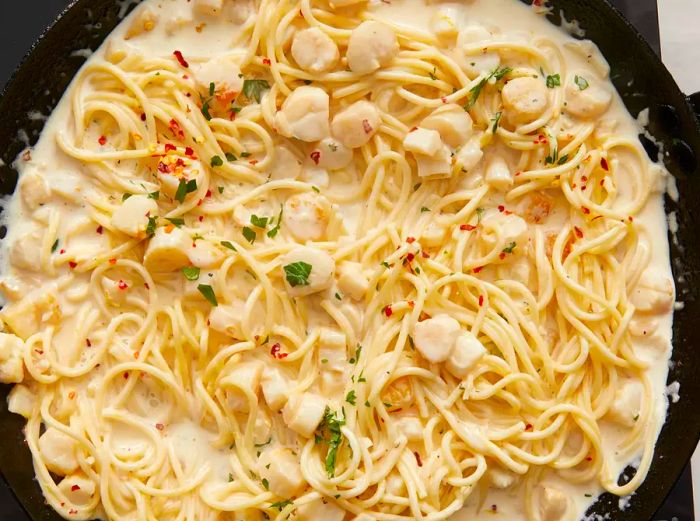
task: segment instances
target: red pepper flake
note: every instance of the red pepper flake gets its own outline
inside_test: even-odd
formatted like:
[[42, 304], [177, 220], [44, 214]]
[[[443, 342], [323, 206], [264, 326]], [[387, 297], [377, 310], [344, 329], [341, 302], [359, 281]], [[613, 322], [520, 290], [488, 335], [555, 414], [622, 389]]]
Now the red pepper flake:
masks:
[[422, 251], [421, 254], [422, 257], [428, 259], [430, 258], [430, 254], [428, 252], [424, 251]]
[[478, 301], [479, 305], [479, 307], [483, 307], [484, 300], [484, 296], [483, 295], [479, 295]]
[[262, 63], [265, 65], [271, 65], [271, 60], [268, 58], [263, 58]]
[[144, 287], [148, 290], [150, 290], [150, 287], [148, 283], [146, 282], [144, 282]]
[[504, 252], [502, 252], [499, 254], [499, 258], [500, 260], [504, 260], [506, 257], [506, 253]]
[[533, 429], [533, 425], [528, 423], [525, 428], [525, 431], [531, 431]]
[[283, 359], [287, 357], [289, 355], [286, 353], [280, 353], [281, 347], [280, 343], [275, 343], [271, 348], [270, 352], [273, 357], [277, 359]]
[[190, 67], [188, 63], [184, 58], [181, 51], [177, 50], [176, 49], [173, 53], [179, 63], [182, 67], [186, 68]]
[[410, 263], [411, 262], [415, 259], [415, 255], [414, 254], [409, 252], [406, 256], [406, 260]]
[[129, 288], [128, 287], [127, 283], [122, 280], [119, 280], [118, 284], [118, 288], [121, 290], [125, 290]]
[[582, 185], [581, 188], [582, 191], [585, 191], [587, 187], [587, 185]]
[[103, 233], [103, 227], [104, 226], [100, 225], [96, 228], [96, 233], [102, 235]]
[[249, 164], [254, 165], [256, 165], [258, 162], [259, 161], [254, 159], [249, 161]]
[[126, 379], [130, 378], [129, 377], [129, 373], [128, 372], [124, 372], [123, 374], [123, 378]]
[[582, 176], [581, 179], [582, 182], [587, 182], [588, 179], [587, 176]]
[[317, 151], [313, 151], [310, 155], [310, 158], [313, 160], [316, 165], [318, 165], [320, 160], [320, 151], [316, 150]]
[[66, 250], [64, 249], [60, 249], [59, 252], [59, 254], [65, 254], [66, 252]]
[[541, 7], [542, 5], [543, 0], [534, 0], [532, 5], [537, 7]]
[[368, 134], [372, 132], [373, 129], [371, 125], [367, 119], [363, 119], [362, 122], [363, 128], [366, 134], [367, 133]]
[[75, 509], [71, 508], [69, 511], [69, 515], [74, 515], [78, 513], [79, 512]]
[[420, 454], [416, 451], [414, 451], [414, 455], [416, 459], [416, 461], [419, 467], [422, 467], [423, 465]]
[[574, 230], [575, 234], [579, 239], [582, 238], [583, 238], [583, 233], [581, 229], [579, 227], [575, 226], [574, 225]]
[[393, 312], [391, 305], [388, 305], [383, 308], [383, 312], [387, 318], [392, 316]]
[[593, 460], [594, 459], [590, 456], [588, 456], [584, 459], [589, 462]]
[[505, 210], [505, 209], [504, 205], [498, 205], [498, 207], [497, 207], [499, 211], [500, 212], [504, 212]]
[[157, 430], [162, 431], [164, 430], [164, 425], [161, 423], [157, 423], [155, 426]]
[[462, 224], [464, 225], [460, 225], [460, 230], [465, 231], [472, 231], [476, 229], [477, 227], [473, 225], [467, 224]]
[[628, 216], [628, 220], [630, 223], [634, 221], [634, 220], [633, 216]]
[[410, 244], [414, 243], [416, 239], [413, 237], [407, 237], [406, 242]]
[[200, 222], [203, 222], [204, 218], [203, 214], [202, 216], [201, 214], [198, 218], [199, 223]]
[[419, 127], [416, 126], [412, 127], [409, 131], [409, 133], [412, 132], [416, 131], [418, 128]]
[[162, 173], [170, 173], [170, 166], [162, 162], [159, 162], [157, 166], [157, 170]]
[[515, 173], [514, 176], [516, 177], [520, 176], [522, 172], [519, 171]]
[[413, 300], [411, 300], [407, 302], [408, 305], [410, 309], [414, 309], [415, 303]]
[[178, 158], [176, 161], [175, 165], [176, 169], [178, 167], [184, 167], [185, 164], [183, 159], [182, 158]]
[[106, 144], [107, 140], [107, 138], [103, 135], [101, 135], [98, 140], [98, 143], [102, 146], [104, 146]]
[[601, 158], [600, 163], [600, 164], [603, 169], [603, 170], [607, 171], [609, 170], [609, 166], [606, 158]]
[[441, 100], [442, 103], [445, 104], [447, 103], [447, 99], [446, 97], [442, 97]]
[[146, 114], [144, 113], [142, 113], [140, 117], [140, 118], [142, 121], [146, 121]]
[[185, 134], [180, 125], [175, 119], [171, 119], [169, 122], [169, 127], [174, 134], [184, 140]]
[[176, 151], [177, 147], [169, 143], [165, 144], [165, 152], [166, 154], [171, 151]]
[[77, 394], [73, 391], [71, 391], [68, 395], [69, 399], [73, 400], [74, 398], [75, 400], [76, 395]]
[[69, 263], [68, 263], [70, 268], [73, 269], [77, 267], [77, 262], [73, 261], [69, 261]]
[[603, 180], [602, 178], [599, 184], [601, 187], [604, 186], [605, 181], [605, 177]]
[[497, 512], [498, 510], [498, 509], [496, 504], [492, 504], [491, 507], [491, 511], [493, 512]]
[[481, 266], [473, 268], [473, 273], [477, 274], [483, 270], [484, 266]]
[[117, 260], [116, 258], [110, 258], [108, 262], [113, 265], [116, 264]]
[[80, 490], [80, 486], [76, 484], [71, 487], [71, 491], [76, 491]]
[[194, 159], [194, 150], [190, 147], [189, 146], [185, 148], [185, 154], [186, 156]]
[[583, 213], [587, 215], [589, 215], [591, 212], [589, 208], [585, 207], [581, 207]]
[[89, 338], [86, 338], [86, 345], [87, 347], [91, 347], [92, 346], [91, 342]]

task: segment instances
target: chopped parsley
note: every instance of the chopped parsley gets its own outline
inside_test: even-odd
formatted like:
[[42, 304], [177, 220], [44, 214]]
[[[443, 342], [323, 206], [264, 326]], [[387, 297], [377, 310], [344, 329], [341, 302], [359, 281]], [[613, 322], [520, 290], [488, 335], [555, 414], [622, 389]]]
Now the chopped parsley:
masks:
[[220, 244], [225, 247], [235, 252], [237, 252], [237, 250], [233, 244], [229, 241], [221, 241]]
[[218, 186], [218, 192], [221, 194], [223, 194], [224, 190], [224, 187], [222, 186]]
[[516, 242], [512, 241], [513, 242], [510, 242], [508, 246], [501, 251], [504, 253], [506, 253], [511, 254], [516, 247]]
[[166, 218], [167, 222], [168, 221], [174, 225], [179, 228], [185, 224], [185, 222], [183, 218]]
[[250, 228], [246, 226], [242, 228], [242, 233], [244, 237], [250, 244], [254, 243], [257, 237], [257, 235], [255, 231]]
[[311, 189], [317, 193], [320, 193], [320, 191], [318, 187], [314, 186], [312, 186]]
[[287, 499], [285, 500], [276, 502], [271, 504], [271, 508], [276, 508], [280, 511], [282, 511], [286, 506], [291, 505], [293, 504], [293, 500]]
[[190, 281], [194, 281], [199, 279], [200, 273], [200, 268], [193, 266], [182, 267], [182, 272], [186, 279]]
[[346, 398], [346, 402], [354, 406], [356, 405], [356, 394], [354, 390], [352, 390], [347, 393]]
[[301, 261], [289, 264], [283, 267], [288, 283], [293, 287], [300, 286], [305, 286], [309, 285], [309, 277], [312, 271], [312, 265]]
[[485, 209], [481, 207], [479, 207], [476, 209], [477, 219], [477, 223], [480, 223], [481, 219], [482, 219], [485, 212]]
[[578, 87], [581, 91], [586, 89], [590, 86], [589, 85], [588, 81], [583, 77], [576, 75], [574, 79], [574, 82]]
[[[232, 153], [230, 152], [226, 152], [225, 155], [227, 161], [232, 162], [237, 161], [237, 157]], [[223, 188], [223, 187], [218, 187], [220, 188], [220, 192]]]
[[244, 151], [245, 152], [241, 152], [241, 158], [246, 158], [251, 156], [252, 155], [248, 152]]
[[51, 251], [52, 253], [56, 251], [58, 247], [59, 243], [59, 239], [56, 239], [51, 248]]
[[[335, 477], [335, 469], [338, 450], [342, 441], [341, 427], [345, 424], [345, 419], [339, 417], [337, 413], [326, 407], [323, 419], [317, 431], [315, 438], [317, 443], [324, 441], [328, 444], [328, 449], [325, 460], [325, 469], [329, 478]], [[327, 439], [325, 434], [328, 435]]]
[[253, 98], [256, 102], [260, 103], [262, 94], [265, 91], [270, 89], [270, 85], [266, 80], [256, 79], [245, 79], [243, 85], [243, 93], [248, 99], [253, 100]]
[[189, 180], [189, 181], [181, 177], [175, 196], [175, 198], [178, 202], [183, 203], [187, 195], [197, 190], [197, 183], [195, 179]]
[[123, 202], [130, 198], [133, 194], [129, 193], [124, 193], [122, 197], [122, 200]]
[[269, 219], [268, 217], [259, 217], [254, 214], [253, 214], [250, 219], [251, 224], [256, 227], [266, 229]]
[[151, 199], [155, 200], [159, 200], [160, 193], [159, 191], [155, 191], [148, 194], [148, 198]]
[[272, 441], [272, 437], [270, 436], [268, 440], [265, 442], [261, 444], [254, 444], [254, 447], [259, 448], [265, 447], [265, 446], [269, 445]]
[[552, 75], [548, 75], [546, 79], [546, 84], [548, 88], [552, 89], [556, 87], [561, 86], [561, 79], [559, 74], [556, 74]]
[[265, 490], [269, 490], [269, 483], [267, 479], [263, 478], [262, 480], [262, 484], [265, 489]]
[[198, 289], [203, 296], [214, 306], [218, 306], [218, 302], [212, 287], [210, 285], [200, 284], [198, 287]]
[[223, 165], [223, 161], [221, 157], [219, 155], [215, 155], [211, 157], [210, 163], [212, 167], [219, 167]]
[[562, 165], [568, 161], [570, 155], [566, 154], [562, 156], [561, 156], [558, 161], [557, 165]]
[[148, 237], [152, 237], [155, 233], [157, 222], [157, 218], [155, 217], [148, 217], [148, 223], [146, 229], [146, 233]]
[[336, 292], [335, 294], [335, 298], [340, 301], [341, 301], [343, 297], [342, 296], [339, 292]]
[[493, 120], [492, 129], [492, 133], [495, 134], [497, 130], [502, 116], [502, 112], [497, 112]]
[[355, 356], [350, 359], [349, 362], [350, 364], [354, 364], [358, 362], [362, 351], [362, 346], [358, 343], [356, 348], [355, 355]]
[[469, 111], [475, 105], [483, 89], [492, 77], [499, 81], [507, 74], [513, 70], [509, 67], [504, 67], [502, 68], [497, 68], [484, 78], [474, 87], [469, 92], [469, 97], [464, 109]]
[[269, 238], [275, 238], [279, 231], [281, 226], [283, 214], [283, 205], [280, 205], [280, 211], [277, 218], [276, 225], [266, 233]]
[[428, 208], [424, 206], [422, 208], [421, 206], [420, 212], [422, 213], [427, 212], [429, 212], [432, 211]]

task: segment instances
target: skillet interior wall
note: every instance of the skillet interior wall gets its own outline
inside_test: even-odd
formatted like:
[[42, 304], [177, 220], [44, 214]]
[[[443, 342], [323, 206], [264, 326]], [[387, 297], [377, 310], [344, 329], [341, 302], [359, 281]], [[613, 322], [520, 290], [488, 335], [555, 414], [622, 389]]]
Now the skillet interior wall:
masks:
[[[678, 298], [685, 306], [674, 315], [674, 363], [668, 380], [681, 382], [681, 402], [671, 405], [668, 421], [660, 436], [653, 465], [647, 479], [625, 511], [619, 511], [617, 497], [605, 496], [592, 508], [591, 513], [608, 514], [617, 521], [640, 521], [651, 517], [669, 491], [695, 447], [700, 433], [700, 408], [694, 407], [691, 397], [700, 395], [700, 357], [694, 356], [694, 346], [700, 344], [700, 328], [694, 326], [692, 317], [700, 317], [700, 243], [696, 237], [700, 208], [700, 179], [696, 155], [700, 153], [700, 134], [698, 123], [686, 100], [652, 50], [605, 0], [554, 0], [551, 21], [560, 24], [560, 9], [564, 10], [568, 19], [575, 18], [586, 31], [587, 36], [596, 42], [610, 63], [612, 79], [630, 112], [636, 117], [643, 108], [650, 108], [650, 132], [664, 145], [666, 165], [675, 177], [681, 198], [678, 204], [667, 197], [667, 212], [676, 211], [680, 225], [676, 238], [670, 237], [674, 272], [678, 290]], [[70, 55], [73, 50], [86, 48], [95, 49], [120, 21], [119, 14], [131, 0], [78, 0], [35, 47], [8, 85], [0, 104], [3, 123], [0, 128], [0, 193], [9, 194], [14, 190], [18, 175], [10, 166], [25, 144], [18, 136], [19, 129], [24, 129], [34, 144], [43, 126], [43, 121], [30, 121], [27, 115], [31, 110], [49, 114], [84, 61], [81, 57]], [[0, 435], [4, 442], [0, 447], [0, 469], [28, 513], [37, 521], [57, 521], [62, 519], [45, 505], [39, 488], [35, 481], [30, 455], [22, 436], [23, 419], [6, 411], [6, 398], [9, 387], [0, 388]], [[647, 141], [649, 151], [656, 157], [655, 145]]]

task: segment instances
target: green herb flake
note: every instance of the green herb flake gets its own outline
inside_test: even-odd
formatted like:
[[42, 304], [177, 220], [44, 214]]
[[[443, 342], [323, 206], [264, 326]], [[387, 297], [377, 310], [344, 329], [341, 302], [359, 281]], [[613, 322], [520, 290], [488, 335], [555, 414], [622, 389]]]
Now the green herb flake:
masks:
[[233, 244], [229, 241], [221, 241], [220, 244], [225, 247], [235, 252], [237, 252], [237, 250]]
[[211, 99], [207, 100], [202, 100], [202, 103], [201, 112], [207, 121], [210, 121], [212, 118], [210, 111], [210, 105]]
[[271, 229], [267, 232], [267, 236], [270, 238], [275, 238], [279, 231], [282, 223], [283, 211], [283, 205], [280, 205], [280, 211], [277, 217], [276, 223], [275, 227]]
[[421, 206], [420, 212], [422, 213], [428, 212], [432, 211], [428, 208], [424, 206], [422, 208]]
[[129, 193], [124, 193], [122, 197], [122, 202], [123, 202], [130, 198], [133, 194]]
[[265, 490], [269, 490], [269, 483], [267, 479], [263, 478], [262, 480], [262, 484], [265, 489]]
[[157, 218], [155, 217], [148, 217], [148, 221], [146, 229], [146, 236], [151, 237], [155, 234], [157, 222]]
[[318, 187], [314, 186], [312, 186], [311, 189], [317, 193], [320, 193], [320, 191]]
[[485, 209], [481, 207], [480, 207], [476, 209], [477, 219], [477, 225], [481, 221], [485, 212]]
[[219, 167], [223, 165], [223, 161], [221, 157], [219, 155], [215, 155], [211, 157], [210, 163], [212, 167]]
[[200, 273], [200, 268], [193, 266], [187, 266], [182, 268], [182, 272], [186, 279], [190, 281], [195, 281], [199, 279]]
[[562, 156], [559, 159], [557, 164], [559, 165], [563, 165], [564, 164], [568, 161], [570, 155], [566, 154]]
[[[345, 419], [338, 416], [336, 412], [330, 410], [327, 406], [326, 408], [323, 419], [317, 430], [315, 438], [318, 443], [325, 441], [328, 445], [328, 449], [325, 460], [325, 469], [329, 478], [335, 477], [335, 469], [338, 450], [342, 442], [342, 437], [341, 428], [345, 423]], [[328, 433], [328, 438], [324, 435]]]
[[516, 242], [512, 241], [513, 242], [510, 242], [508, 246], [502, 250], [503, 253], [512, 254], [517, 245]]
[[167, 221], [179, 228], [183, 226], [185, 222], [183, 218], [166, 218]]
[[255, 449], [256, 448], [260, 448], [264, 447], [268, 445], [272, 442], [272, 437], [270, 436], [267, 441], [261, 444], [254, 444]]
[[309, 277], [312, 271], [312, 265], [301, 261], [289, 264], [283, 267], [288, 283], [293, 287], [300, 286], [305, 286], [309, 285]]
[[380, 264], [387, 269], [390, 269], [391, 267], [389, 263], [386, 261], [384, 261]]
[[233, 476], [230, 472], [228, 475], [228, 482], [233, 482], [234, 480]]
[[338, 292], [335, 293], [335, 298], [340, 301], [342, 301], [342, 295]]
[[214, 95], [215, 91], [215, 83], [213, 82], [212, 81], [209, 85], [209, 95], [212, 96]]
[[[237, 161], [237, 157], [232, 153], [230, 152], [226, 152], [225, 155], [227, 161], [232, 162]], [[223, 189], [223, 187], [219, 187], [220, 189], [220, 194]]]
[[183, 178], [181, 178], [179, 182], [175, 197], [178, 202], [183, 203], [187, 195], [197, 190], [197, 184], [195, 179], [189, 180], [189, 181]]
[[248, 227], [243, 227], [242, 229], [242, 233], [244, 237], [250, 244], [254, 243], [257, 237], [257, 235], [255, 231]]
[[586, 90], [589, 86], [589, 84], [587, 80], [583, 77], [576, 75], [574, 79], [574, 82], [578, 87], [580, 91]]
[[268, 217], [258, 217], [257, 215], [253, 214], [250, 219], [251, 224], [256, 227], [266, 229], [269, 219]]
[[492, 128], [492, 134], [496, 134], [502, 115], [502, 112], [498, 112], [493, 119]]
[[271, 508], [276, 508], [280, 511], [281, 511], [286, 507], [293, 504], [293, 500], [287, 499], [285, 500], [276, 502], [271, 504]]
[[56, 251], [58, 247], [59, 243], [59, 239], [56, 239], [51, 248], [51, 251], [52, 253]]
[[371, 406], [368, 400], [366, 400], [364, 405], [366, 406], [364, 407], [369, 407]]
[[354, 390], [352, 390], [347, 393], [346, 398], [346, 402], [354, 406], [356, 405], [356, 394]]
[[249, 100], [254, 100], [260, 104], [262, 93], [265, 91], [270, 89], [269, 81], [258, 79], [245, 79], [243, 85], [243, 93]]
[[474, 107], [483, 89], [492, 77], [499, 81], [506, 75], [513, 70], [509, 67], [504, 67], [502, 68], [497, 68], [484, 78], [475, 86], [469, 91], [469, 97], [467, 102], [463, 108], [468, 111]]
[[198, 287], [198, 289], [203, 296], [214, 306], [218, 306], [218, 302], [213, 289], [210, 285], [200, 284]]
[[223, 194], [224, 190], [224, 187], [222, 186], [218, 186], [218, 192], [221, 194]]
[[413, 190], [414, 192], [418, 190], [421, 187], [422, 183], [418, 182], [420, 183], [416, 183], [413, 187]]
[[546, 79], [546, 84], [548, 88], [553, 89], [553, 88], [561, 86], [561, 79], [559, 74], [556, 74], [552, 75], [548, 75]]

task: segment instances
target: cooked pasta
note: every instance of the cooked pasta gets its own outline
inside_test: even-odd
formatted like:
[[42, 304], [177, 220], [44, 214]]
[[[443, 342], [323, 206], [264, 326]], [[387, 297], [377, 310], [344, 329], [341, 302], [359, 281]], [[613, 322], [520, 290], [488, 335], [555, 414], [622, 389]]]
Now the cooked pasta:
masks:
[[[607, 64], [591, 42], [575, 40], [514, 0], [426, 4], [421, 0], [369, 4], [352, 0], [192, 0], [145, 0], [81, 69], [36, 146], [19, 157], [20, 189], [8, 207], [7, 260], [1, 285], [9, 304], [1, 311], [0, 378], [15, 384], [9, 408], [27, 418], [26, 437], [47, 503], [67, 519], [154, 520], [287, 519], [337, 521], [477, 519], [495, 512], [530, 521], [576, 520], [602, 491], [628, 496], [645, 479], [665, 412], [664, 388], [674, 296], [661, 195], [666, 172], [648, 159], [636, 136], [637, 129], [609, 82]], [[636, 473], [619, 482], [621, 470], [637, 457]]]

